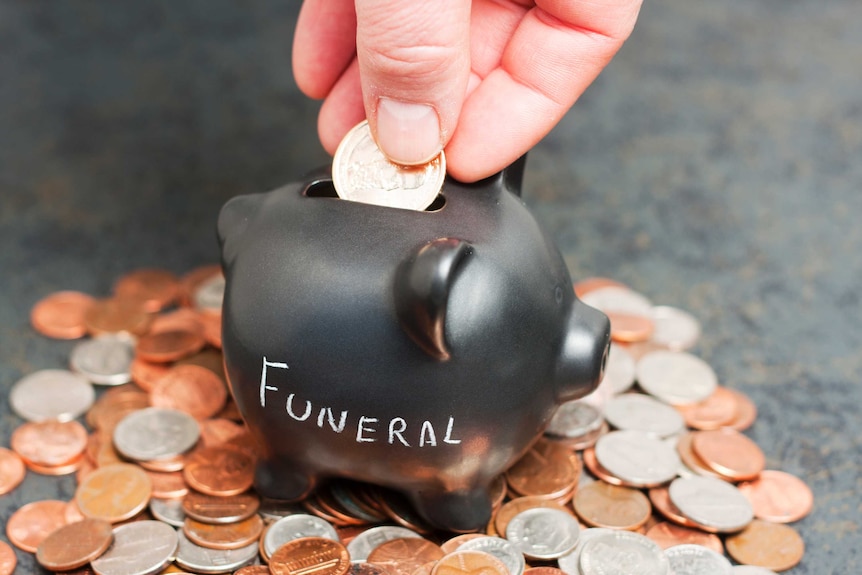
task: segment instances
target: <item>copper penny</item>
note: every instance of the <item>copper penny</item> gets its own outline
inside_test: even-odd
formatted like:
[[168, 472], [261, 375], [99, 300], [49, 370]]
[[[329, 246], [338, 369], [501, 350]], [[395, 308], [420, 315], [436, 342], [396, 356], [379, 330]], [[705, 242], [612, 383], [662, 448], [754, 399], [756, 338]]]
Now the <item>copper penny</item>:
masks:
[[743, 531], [727, 537], [725, 543], [728, 554], [739, 563], [767, 568], [776, 571], [782, 571], [790, 569], [800, 562], [804, 554], [804, 542], [797, 532], [792, 528], [786, 525], [766, 522], [761, 520], [754, 520]]
[[220, 264], [212, 264], [198, 267], [182, 276], [180, 280], [180, 303], [186, 307], [194, 307], [194, 294], [201, 285], [210, 280], [222, 274], [222, 270]]
[[648, 497], [654, 508], [664, 517], [680, 526], [697, 528], [698, 524], [687, 518], [682, 513], [670, 499], [667, 485], [648, 489]]
[[686, 422], [687, 426], [699, 430], [714, 430], [727, 425], [734, 420], [737, 413], [737, 402], [735, 394], [724, 387], [719, 386], [709, 398], [693, 404], [675, 406]]
[[39, 545], [50, 533], [66, 524], [65, 518], [66, 502], [55, 500], [43, 500], [30, 503], [21, 507], [10, 516], [6, 525], [6, 533], [10, 542], [18, 548], [31, 553], [35, 553]]
[[219, 349], [222, 349], [221, 315], [219, 314], [208, 312], [200, 312], [200, 320], [203, 326], [203, 334], [208, 344]]
[[100, 519], [85, 519], [80, 521], [66, 525], [52, 532], [37, 548], [36, 557], [38, 563], [47, 569], [55, 571], [68, 571], [85, 565], [105, 552], [113, 541], [112, 525], [108, 522]]
[[15, 489], [23, 480], [26, 474], [26, 469], [23, 461], [15, 452], [0, 446], [0, 495], [7, 493]]
[[151, 481], [152, 485], [152, 497], [160, 499], [174, 499], [181, 498], [188, 494], [189, 490], [181, 471], [163, 472], [145, 470]]
[[139, 357], [135, 357], [131, 363], [130, 370], [132, 381], [146, 391], [150, 391], [155, 388], [161, 378], [169, 372], [170, 366], [158, 363], [149, 362], [144, 360]]
[[708, 533], [695, 529], [664, 521], [659, 522], [652, 526], [646, 531], [645, 535], [659, 545], [663, 550], [673, 546], [681, 544], [697, 544], [708, 548], [720, 554], [724, 554], [724, 550], [721, 540], [716, 534]]
[[544, 496], [550, 498], [556, 498], [573, 491], [577, 484], [580, 473], [580, 464], [575, 454], [564, 446], [540, 439], [529, 451], [506, 472], [505, 477], [508, 484], [512, 491], [521, 496]]
[[196, 365], [207, 368], [215, 373], [226, 382], [224, 367], [224, 359], [221, 351], [212, 349], [204, 349], [204, 350], [191, 356], [178, 361], [176, 365], [185, 365], [189, 364]]
[[677, 445], [677, 451], [683, 463], [697, 475], [712, 477], [721, 478], [721, 475], [710, 469], [697, 453], [692, 449], [693, 433], [685, 433], [678, 438]]
[[196, 490], [209, 495], [226, 496], [239, 494], [249, 489], [253, 484], [255, 460], [249, 453], [235, 449], [223, 448], [200, 448], [186, 465], [183, 471], [187, 483]]
[[650, 317], [610, 310], [605, 312], [609, 319], [611, 327], [611, 337], [615, 342], [628, 343], [634, 343], [648, 341], [654, 330], [654, 322]]
[[732, 481], [752, 480], [758, 477], [765, 467], [765, 456], [760, 447], [745, 435], [731, 428], [723, 428], [718, 430], [694, 432], [692, 436], [692, 447], [694, 451], [708, 467], [723, 477]]
[[447, 540], [441, 544], [441, 548], [445, 554], [454, 553], [460, 545], [472, 539], [484, 537], [485, 535], [481, 533], [466, 533], [464, 534], [458, 535]]
[[172, 330], [168, 331], [151, 332], [139, 338], [135, 347], [136, 356], [146, 361], [157, 363], [164, 363], [173, 362], [196, 353], [202, 349], [206, 343], [202, 333], [185, 330]]
[[11, 575], [14, 573], [17, 562], [17, 558], [14, 551], [7, 543], [0, 541], [0, 575]]
[[601, 277], [591, 277], [574, 283], [573, 288], [575, 293], [579, 298], [592, 291], [608, 287], [615, 287], [629, 289], [625, 284], [609, 278]]
[[[432, 570], [432, 575], [509, 575], [509, 570], [501, 560], [489, 553], [472, 550], [452, 552], [439, 560]], [[558, 575], [556, 574], [546, 573], [536, 575]]]
[[385, 542], [372, 549], [367, 558], [367, 562], [380, 566], [393, 575], [411, 575], [413, 571], [429, 562], [441, 559], [444, 555], [440, 546], [424, 538], [397, 538]]
[[18, 427], [13, 433], [10, 440], [11, 447], [26, 463], [44, 467], [65, 466], [82, 456], [86, 448], [88, 440], [86, 429], [76, 421], [59, 422], [53, 419], [40, 422], [27, 422]]
[[498, 534], [505, 534], [509, 521], [519, 513], [528, 509], [539, 507], [544, 507], [561, 510], [569, 512], [565, 507], [555, 501], [539, 496], [526, 496], [513, 499], [502, 505], [496, 514], [493, 521], [493, 527]]
[[82, 454], [73, 460], [61, 465], [51, 466], [41, 465], [31, 462], [27, 462], [28, 469], [38, 474], [52, 476], [58, 476], [71, 474], [78, 471], [86, 460], [86, 456]]
[[244, 436], [248, 434], [247, 428], [243, 425], [227, 419], [220, 418], [208, 419], [200, 422], [200, 440], [203, 447], [220, 447], [233, 440]]
[[227, 397], [227, 391], [221, 379], [210, 370], [196, 365], [180, 365], [172, 367], [159, 381], [150, 394], [150, 402], [152, 406], [179, 410], [188, 413], [198, 420], [206, 419], [216, 414], [223, 406]]
[[31, 311], [31, 323], [35, 330], [45, 336], [57, 339], [77, 339], [86, 335], [85, 315], [95, 301], [93, 297], [77, 291], [60, 291], [52, 294], [37, 302]]
[[306, 537], [293, 540], [279, 547], [270, 558], [269, 567], [272, 575], [343, 575], [348, 571], [350, 564], [349, 554], [342, 543], [320, 537]]
[[173, 311], [161, 314], [152, 318], [148, 333], [152, 334], [170, 331], [188, 331], [200, 334], [203, 332], [203, 326], [200, 320], [198, 312], [187, 308], [180, 308]]
[[114, 287], [115, 296], [119, 299], [136, 301], [140, 303], [148, 313], [158, 312], [175, 302], [180, 293], [180, 283], [178, 278], [173, 274], [165, 270], [157, 269], [139, 269], [122, 276], [116, 283]]
[[114, 299], [104, 299], [95, 301], [85, 314], [85, 323], [89, 334], [94, 335], [109, 333], [129, 332], [136, 335], [140, 335], [146, 332], [150, 321], [150, 317], [142, 305], [134, 301]]
[[743, 431], [749, 428], [755, 422], [757, 415], [757, 408], [753, 401], [745, 394], [737, 390], [730, 390], [735, 397], [737, 407], [737, 411], [733, 420], [726, 425], [738, 431]]
[[237, 549], [258, 540], [263, 530], [263, 522], [260, 516], [256, 514], [244, 520], [232, 523], [218, 524], [204, 523], [188, 517], [184, 521], [183, 530], [189, 540], [203, 547], [215, 549]]
[[802, 480], [791, 474], [782, 471], [772, 470], [764, 470], [756, 480], [738, 485], [738, 489], [750, 502], [757, 518], [776, 523], [788, 523], [796, 521], [806, 516], [811, 510], [813, 506], [813, 494], [810, 488]]
[[244, 520], [256, 513], [260, 506], [260, 499], [252, 493], [246, 493], [225, 497], [216, 496], [190, 491], [184, 498], [182, 504], [183, 512], [188, 516], [201, 522], [214, 524], [221, 523], [231, 523]]
[[128, 464], [115, 464], [105, 467], [101, 467], [88, 476], [77, 488], [75, 498], [82, 513], [86, 517], [103, 519], [112, 523], [116, 523], [133, 517], [145, 508], [149, 501], [152, 488], [151, 482], [146, 472], [136, 465]]
[[596, 481], [579, 489], [574, 499], [573, 504], [576, 513], [583, 522], [593, 527], [600, 527], [629, 530], [635, 530], [642, 526], [650, 516], [652, 509], [648, 498], [639, 490], [626, 487], [611, 485], [601, 481]]
[[110, 435], [117, 423], [130, 413], [137, 410], [149, 407], [149, 395], [136, 385], [127, 384], [116, 388], [112, 388], [98, 399], [95, 404], [86, 415], [86, 421], [91, 426]]

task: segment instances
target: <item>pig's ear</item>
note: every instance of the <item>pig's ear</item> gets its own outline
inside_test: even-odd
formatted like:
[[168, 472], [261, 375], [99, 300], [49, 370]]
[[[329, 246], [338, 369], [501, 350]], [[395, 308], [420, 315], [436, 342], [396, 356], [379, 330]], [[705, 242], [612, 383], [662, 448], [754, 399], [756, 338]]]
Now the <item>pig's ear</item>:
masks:
[[459, 268], [466, 256], [472, 253], [472, 246], [464, 240], [453, 238], [438, 238], [414, 250], [401, 264], [396, 272], [394, 287], [395, 306], [398, 319], [403, 329], [423, 351], [440, 361], [446, 361], [451, 357], [445, 338], [445, 321], [449, 295]]
[[226, 261], [232, 261], [233, 251], [231, 244], [236, 245], [236, 241], [244, 232], [250, 220], [257, 210], [260, 203], [259, 194], [238, 196], [231, 199], [220, 210], [217, 225], [217, 233], [219, 244], [223, 251], [223, 256]]

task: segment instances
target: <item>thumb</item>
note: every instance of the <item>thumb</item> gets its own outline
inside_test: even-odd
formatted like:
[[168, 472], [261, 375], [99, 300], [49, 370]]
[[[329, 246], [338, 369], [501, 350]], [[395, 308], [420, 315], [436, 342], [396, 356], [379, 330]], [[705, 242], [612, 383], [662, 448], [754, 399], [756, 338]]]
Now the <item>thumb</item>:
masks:
[[357, 29], [357, 53], [365, 108], [370, 127], [382, 151], [394, 161], [403, 164], [419, 164], [430, 160], [442, 150], [454, 131], [464, 99], [470, 67], [470, 0], [356, 0]]

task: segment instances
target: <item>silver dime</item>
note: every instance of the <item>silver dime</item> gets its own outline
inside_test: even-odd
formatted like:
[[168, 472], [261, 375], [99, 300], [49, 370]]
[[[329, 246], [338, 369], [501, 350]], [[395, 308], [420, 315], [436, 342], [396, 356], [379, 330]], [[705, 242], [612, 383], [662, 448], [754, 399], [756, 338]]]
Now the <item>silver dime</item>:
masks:
[[549, 508], [532, 508], [521, 512], [514, 516], [509, 522], [506, 529], [506, 538], [528, 558], [546, 560], [558, 558], [572, 551], [577, 544], [580, 530], [578, 522], [571, 514], [561, 510]]
[[318, 517], [306, 514], [297, 514], [281, 518], [270, 525], [263, 538], [263, 548], [265, 556], [269, 557], [283, 544], [293, 540], [305, 537], [320, 537], [336, 541], [340, 540], [337, 532], [333, 526], [326, 521]]
[[581, 552], [579, 565], [583, 575], [670, 575], [669, 562], [661, 548], [650, 539], [637, 533], [626, 531], [614, 531], [600, 535], [585, 543]]
[[198, 285], [192, 296], [195, 307], [201, 310], [219, 312], [222, 308], [226, 283], [225, 277], [221, 274], [217, 274]]
[[175, 457], [189, 450], [197, 443], [200, 433], [197, 421], [189, 415], [178, 410], [152, 407], [132, 412], [119, 422], [113, 431], [113, 443], [118, 452], [125, 457], [137, 461], [150, 461]]
[[333, 159], [332, 170], [333, 184], [339, 197], [345, 200], [390, 207], [423, 211], [437, 198], [443, 185], [446, 173], [445, 156], [443, 152], [425, 164], [414, 166], [403, 166], [390, 161], [378, 147], [371, 134], [367, 121], [363, 121], [348, 132], [338, 147]]
[[482, 551], [491, 554], [502, 562], [507, 568], [510, 575], [523, 575], [526, 565], [524, 555], [512, 543], [505, 539], [498, 537], [488, 536], [486, 537], [480, 537], [466, 541], [459, 547], [459, 551], [465, 550]]
[[580, 531], [578, 541], [574, 549], [568, 553], [558, 558], [558, 564], [560, 569], [564, 571], [567, 575], [582, 575], [579, 564], [580, 560], [580, 555], [584, 545], [596, 537], [604, 534], [613, 533], [613, 530], [608, 528], [588, 528]]
[[604, 420], [599, 409], [589, 403], [579, 400], [565, 402], [558, 407], [545, 431], [546, 435], [567, 438], [578, 438], [600, 428]]
[[403, 527], [390, 525], [381, 525], [364, 531], [352, 539], [346, 546], [352, 562], [365, 562], [371, 551], [380, 545], [390, 540], [402, 538], [421, 538], [422, 536], [411, 530]]
[[177, 550], [178, 541], [177, 532], [169, 525], [160, 521], [144, 520], [118, 526], [113, 529], [113, 543], [105, 553], [98, 558], [91, 561], [91, 567], [99, 575], [148, 575], [160, 572], [174, 557]]
[[673, 575], [732, 575], [732, 566], [728, 559], [713, 550], [700, 545], [692, 544], [680, 544], [665, 549], [665, 554], [668, 559]]
[[184, 569], [198, 573], [208, 574], [213, 573], [227, 573], [232, 572], [254, 561], [258, 555], [259, 543], [256, 541], [244, 547], [230, 550], [223, 550], [206, 548], [195, 544], [188, 540], [181, 529], [176, 532], [179, 542], [175, 562]]
[[679, 509], [682, 514], [699, 524], [717, 532], [736, 532], [747, 526], [754, 517], [753, 510], [749, 502], [735, 486], [716, 478], [696, 476], [684, 478], [677, 478], [669, 485], [669, 496], [672, 503]]
[[131, 381], [130, 367], [134, 356], [134, 350], [135, 340], [126, 333], [100, 335], [93, 339], [78, 343], [73, 349], [70, 356], [70, 364], [72, 369], [81, 374], [94, 384], [107, 385], [120, 385]]
[[693, 347], [699, 340], [701, 333], [701, 327], [699, 321], [690, 313], [672, 306], [654, 306], [651, 315], [655, 327], [649, 340], [674, 351], [684, 351]]
[[610, 286], [591, 291], [580, 298], [582, 302], [605, 312], [614, 312], [651, 317], [653, 305], [650, 300], [641, 294], [629, 288], [614, 286]]
[[48, 420], [71, 421], [89, 410], [95, 399], [95, 392], [91, 383], [84, 376], [67, 370], [49, 369], [34, 372], [20, 379], [10, 390], [10, 405], [17, 414], [28, 421], [37, 422]]
[[732, 575], [777, 575], [775, 572], [766, 568], [757, 566], [737, 565], [732, 567]]
[[648, 353], [636, 363], [636, 375], [638, 383], [648, 393], [667, 403], [678, 405], [697, 403], [711, 396], [718, 384], [717, 377], [713, 369], [703, 360], [689, 353], [659, 350]]
[[637, 393], [626, 393], [614, 397], [605, 405], [604, 416], [608, 423], [619, 430], [636, 430], [662, 437], [666, 437], [677, 434], [685, 430], [685, 421], [676, 409], [649, 396]]
[[149, 509], [154, 518], [175, 527], [182, 527], [186, 517], [182, 505], [182, 499], [165, 499], [151, 498], [149, 504]]
[[632, 486], [645, 487], [658, 485], [670, 481], [676, 477], [680, 466], [680, 460], [676, 451], [661, 439], [641, 431], [629, 430], [612, 432], [600, 437], [595, 446], [595, 455], [600, 465], [612, 474]]
[[602, 385], [610, 385], [613, 394], [620, 394], [628, 390], [633, 386], [635, 379], [635, 361], [631, 354], [623, 347], [615, 343], [611, 343], [610, 349], [602, 382]]

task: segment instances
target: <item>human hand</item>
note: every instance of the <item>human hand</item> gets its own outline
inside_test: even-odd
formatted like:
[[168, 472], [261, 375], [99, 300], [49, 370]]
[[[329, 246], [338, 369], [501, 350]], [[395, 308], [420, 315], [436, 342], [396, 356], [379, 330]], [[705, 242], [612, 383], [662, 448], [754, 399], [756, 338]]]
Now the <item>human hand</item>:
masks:
[[325, 98], [317, 123], [323, 148], [332, 154], [347, 131], [366, 117], [379, 146], [392, 160], [405, 164], [424, 163], [445, 147], [448, 173], [465, 183], [487, 177], [511, 163], [540, 141], [556, 124], [617, 52], [634, 26], [642, 0], [360, 0], [334, 0], [305, 0], [299, 16], [293, 50], [293, 71], [300, 89], [312, 98]]

